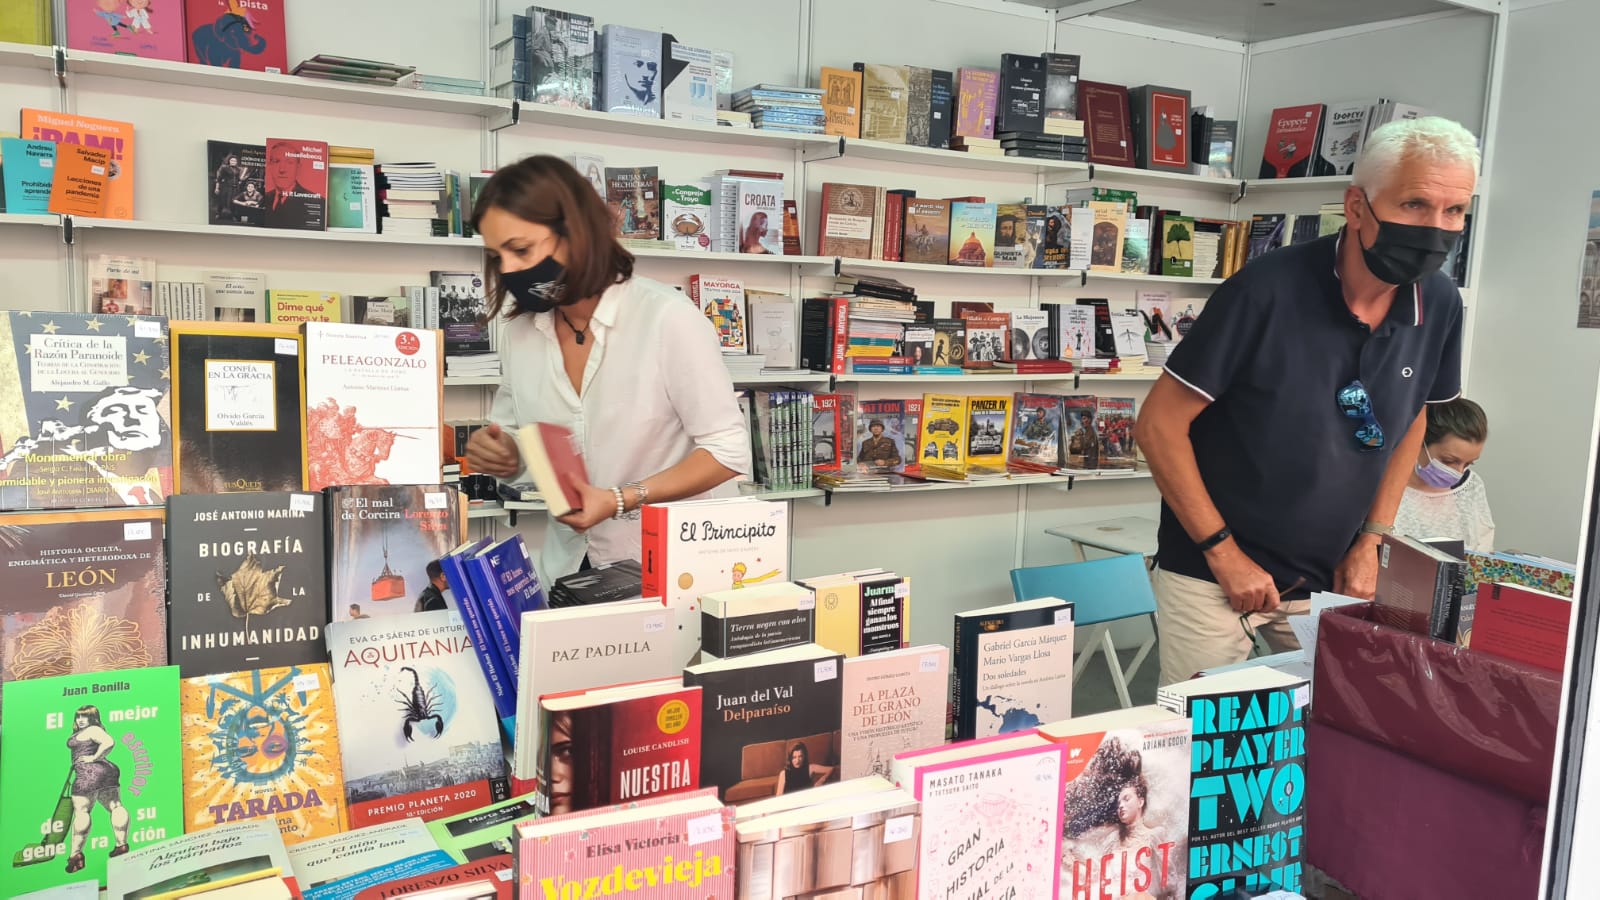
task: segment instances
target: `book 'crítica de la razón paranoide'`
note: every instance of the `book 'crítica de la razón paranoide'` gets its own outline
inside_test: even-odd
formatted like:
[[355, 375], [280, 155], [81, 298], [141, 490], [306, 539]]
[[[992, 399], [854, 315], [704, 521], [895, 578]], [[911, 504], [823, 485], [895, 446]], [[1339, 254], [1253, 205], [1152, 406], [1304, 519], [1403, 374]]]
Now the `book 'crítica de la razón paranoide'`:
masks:
[[178, 668], [161, 667], [10, 682], [3, 687], [6, 752], [0, 759], [0, 795], [5, 797], [5, 814], [0, 816], [0, 882], [8, 896], [83, 881], [104, 882], [108, 857], [183, 834]]

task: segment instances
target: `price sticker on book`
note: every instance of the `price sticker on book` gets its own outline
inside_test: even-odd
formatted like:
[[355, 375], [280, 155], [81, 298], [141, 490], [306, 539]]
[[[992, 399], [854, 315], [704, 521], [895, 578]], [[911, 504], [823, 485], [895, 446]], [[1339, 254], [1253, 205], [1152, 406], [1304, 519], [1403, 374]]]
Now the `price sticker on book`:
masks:
[[797, 604], [797, 610], [802, 611], [807, 611], [814, 610], [816, 606], [816, 601], [815, 594], [809, 592], [800, 598]]
[[297, 357], [299, 354], [299, 342], [293, 339], [287, 338], [275, 338], [275, 353], [279, 355], [292, 356]]
[[152, 536], [151, 522], [129, 522], [124, 524], [124, 541], [150, 540]]
[[643, 621], [643, 629], [644, 633], [649, 634], [664, 632], [667, 626], [667, 616], [663, 614], [649, 617]]
[[936, 672], [940, 668], [939, 663], [939, 657], [936, 655], [925, 655], [919, 659], [919, 672], [926, 673]]
[[447, 617], [450, 624], [457, 627], [464, 627], [459, 611], [453, 608], [449, 608]]
[[1293, 692], [1293, 702], [1295, 709], [1299, 709], [1303, 708], [1309, 704], [1311, 699], [1310, 687], [1307, 685], [1302, 685], [1295, 688]]
[[354, 212], [361, 212], [363, 209], [363, 204], [358, 201], [353, 201], [349, 203], [349, 211]]
[[296, 512], [311, 513], [314, 509], [314, 500], [313, 495], [307, 494], [296, 493], [291, 495], [290, 500], [290, 507], [292, 512]]
[[723, 818], [721, 812], [699, 817], [687, 821], [687, 829], [688, 845], [693, 846], [720, 839], [723, 834]]
[[915, 815], [906, 815], [890, 819], [885, 823], [883, 843], [888, 844], [898, 843], [911, 839], [915, 832]]
[[161, 323], [156, 320], [143, 318], [136, 321], [134, 327], [134, 334], [136, 338], [157, 339], [161, 338]]
[[895, 599], [904, 599], [909, 596], [910, 588], [909, 583], [905, 581], [900, 581], [894, 587], [893, 592]]
[[106, 174], [106, 171], [105, 167], [96, 165], [97, 166], [91, 166], [91, 171], [93, 175], [102, 176]]
[[1073, 613], [1073, 608], [1068, 607], [1060, 609], [1057, 609], [1054, 614], [1054, 624], [1058, 625], [1065, 624], [1070, 624], [1074, 622]]
[[310, 672], [296, 676], [293, 681], [293, 689], [297, 692], [303, 692], [321, 689], [320, 676], [314, 672]]
[[815, 682], [820, 682], [832, 680], [837, 678], [838, 672], [837, 659], [817, 660], [814, 666]]
[[54, 159], [49, 158], [40, 158], [35, 160], [37, 166], [41, 168], [53, 168]]
[[448, 495], [443, 492], [433, 492], [424, 494], [425, 509], [446, 509], [448, 506]]

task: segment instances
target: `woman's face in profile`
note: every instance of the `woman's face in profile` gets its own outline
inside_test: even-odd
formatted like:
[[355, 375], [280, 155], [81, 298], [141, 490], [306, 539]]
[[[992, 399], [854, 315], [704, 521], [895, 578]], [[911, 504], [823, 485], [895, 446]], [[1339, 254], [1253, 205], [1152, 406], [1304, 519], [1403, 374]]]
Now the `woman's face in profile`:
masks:
[[490, 207], [483, 215], [478, 230], [488, 251], [498, 256], [500, 271], [504, 273], [520, 271], [534, 266], [553, 254], [558, 262], [566, 264], [565, 246], [552, 229], [544, 225], [522, 219], [498, 207]]

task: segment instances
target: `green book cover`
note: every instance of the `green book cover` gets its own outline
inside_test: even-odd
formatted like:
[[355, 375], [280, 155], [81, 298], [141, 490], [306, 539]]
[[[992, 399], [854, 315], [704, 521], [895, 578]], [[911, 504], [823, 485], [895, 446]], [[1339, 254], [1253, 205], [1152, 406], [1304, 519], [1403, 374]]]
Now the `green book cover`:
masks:
[[1134, 211], [1138, 204], [1138, 196], [1136, 191], [1124, 189], [1106, 188], [1097, 186], [1092, 188], [1092, 200], [1099, 202], [1120, 202], [1125, 204], [1130, 214]]
[[0, 819], [0, 860], [11, 860], [0, 876], [8, 895], [93, 879], [104, 885], [108, 857], [183, 834], [183, 775], [180, 755], [179, 669], [169, 666], [17, 681], [4, 684], [5, 752], [0, 758], [0, 796], [4, 796], [5, 814]]
[[1194, 242], [1193, 238], [1195, 223], [1192, 217], [1168, 215], [1163, 218], [1162, 258], [1161, 275], [1168, 276], [1193, 277]]
[[328, 166], [329, 188], [327, 211], [328, 217], [327, 230], [375, 233], [377, 224], [377, 196], [373, 166], [330, 162]]
[[428, 822], [426, 827], [442, 851], [447, 853], [459, 864], [512, 852], [515, 841], [513, 832], [515, 824], [533, 821], [538, 813], [533, 797], [523, 797], [504, 801], [457, 815]]

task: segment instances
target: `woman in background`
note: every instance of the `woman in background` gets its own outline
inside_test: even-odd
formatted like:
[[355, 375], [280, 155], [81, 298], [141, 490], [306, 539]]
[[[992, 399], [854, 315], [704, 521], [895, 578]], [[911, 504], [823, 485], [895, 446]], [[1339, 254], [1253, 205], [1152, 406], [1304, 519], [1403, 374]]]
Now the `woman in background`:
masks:
[[828, 767], [811, 765], [809, 758], [809, 750], [804, 741], [794, 743], [789, 751], [785, 768], [779, 773], [775, 795], [783, 795], [812, 787], [817, 776], [827, 774]]
[[530, 480], [515, 431], [532, 422], [567, 427], [580, 445], [589, 481], [576, 485], [580, 508], [551, 522], [537, 570], [547, 582], [592, 565], [642, 558], [638, 506], [697, 497], [751, 470], [749, 438], [713, 326], [681, 293], [633, 274], [634, 259], [616, 240], [607, 207], [581, 173], [559, 158], [540, 154], [500, 169], [485, 185], [473, 211], [473, 225], [484, 241], [490, 319], [506, 314], [502, 379], [489, 418], [492, 424], [475, 432], [466, 451], [474, 469], [514, 483]]
[[1480, 405], [1463, 397], [1451, 401], [1428, 405], [1424, 444], [1404, 492], [1394, 525], [1396, 532], [1415, 538], [1461, 540], [1468, 552], [1493, 553], [1495, 530], [1483, 481], [1470, 467], [1480, 458], [1488, 436], [1487, 416]]

